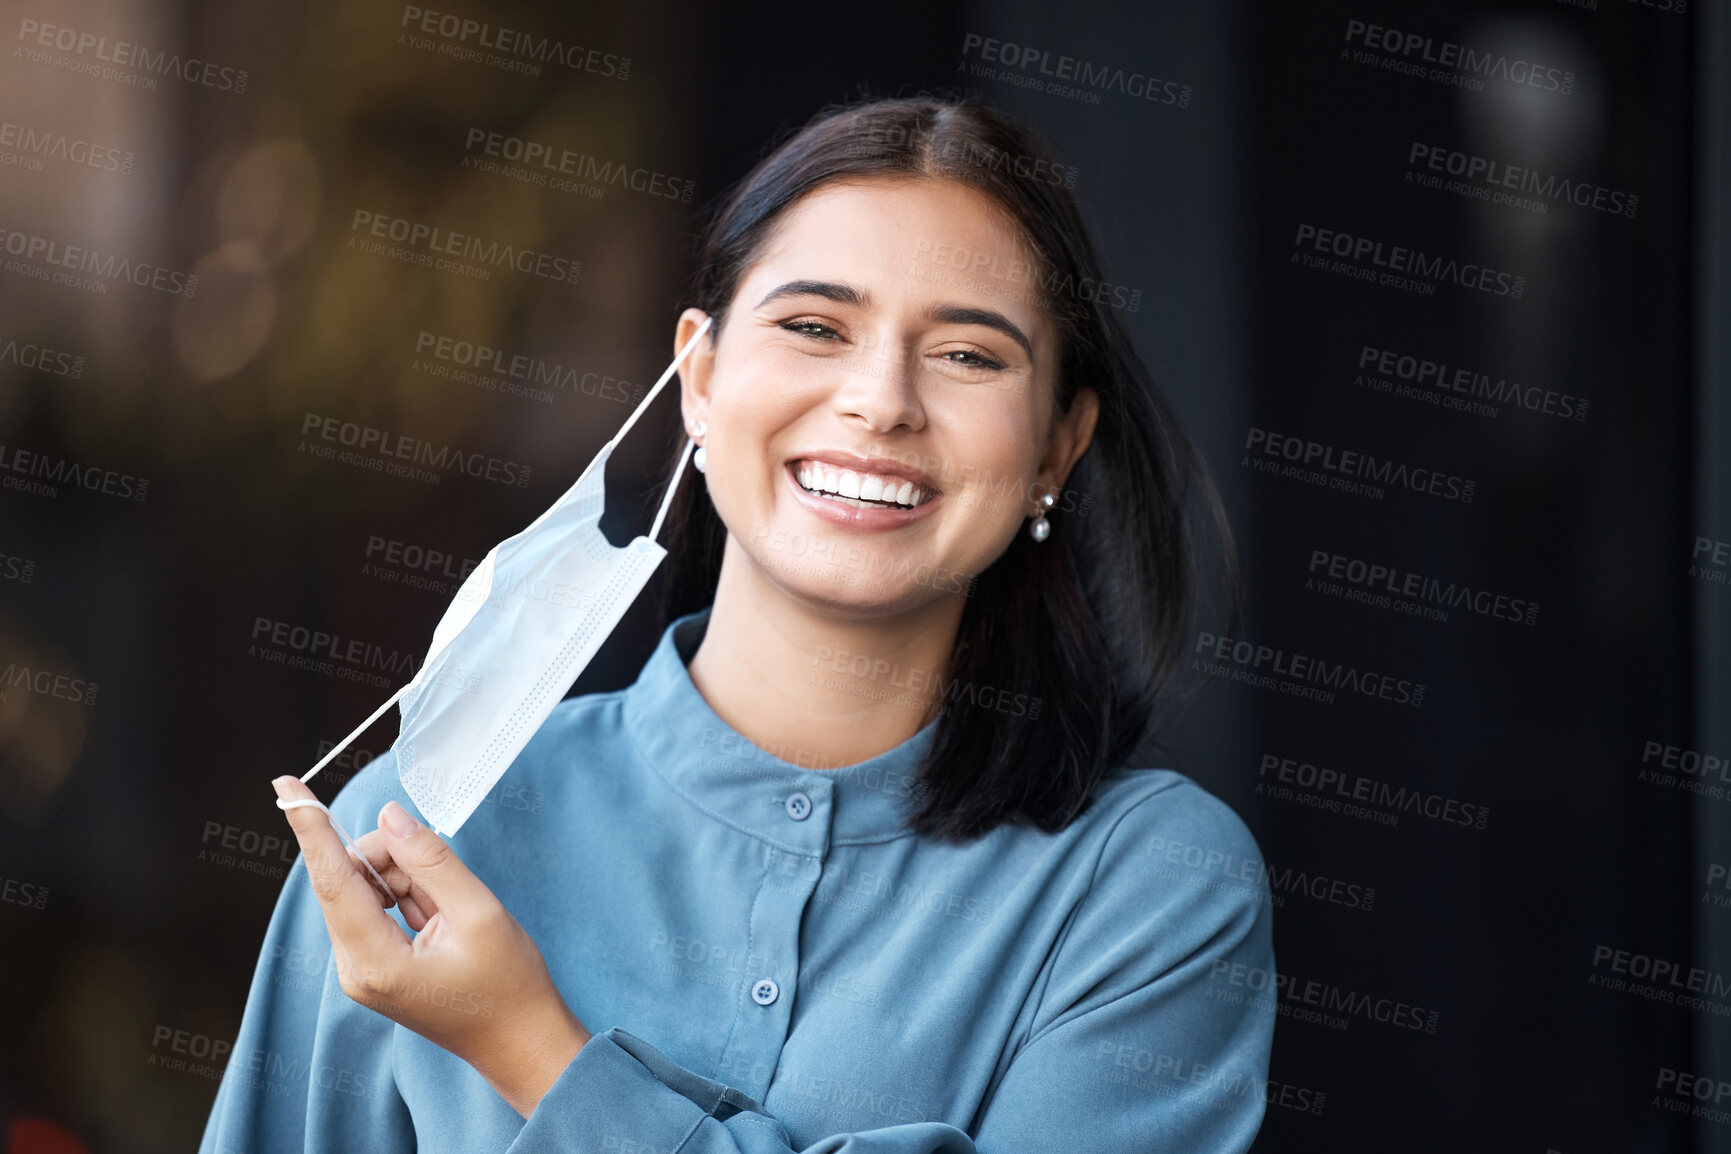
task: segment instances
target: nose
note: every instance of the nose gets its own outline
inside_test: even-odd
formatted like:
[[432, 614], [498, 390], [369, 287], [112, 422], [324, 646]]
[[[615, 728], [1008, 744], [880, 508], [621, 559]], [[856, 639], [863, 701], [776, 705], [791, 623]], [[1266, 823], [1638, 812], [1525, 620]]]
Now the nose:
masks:
[[913, 352], [907, 343], [885, 337], [861, 346], [859, 352], [844, 363], [831, 400], [832, 407], [842, 418], [858, 420], [873, 434], [885, 434], [904, 426], [912, 432], [923, 427], [925, 419], [918, 388], [918, 370]]

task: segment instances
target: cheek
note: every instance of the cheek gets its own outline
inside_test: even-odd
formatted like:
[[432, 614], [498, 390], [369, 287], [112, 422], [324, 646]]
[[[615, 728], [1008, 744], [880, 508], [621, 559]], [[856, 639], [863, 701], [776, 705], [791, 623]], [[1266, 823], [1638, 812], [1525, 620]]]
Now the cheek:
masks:
[[965, 413], [958, 413], [952, 427], [959, 431], [949, 442], [959, 450], [949, 469], [969, 504], [985, 503], [985, 511], [996, 517], [1006, 502], [1016, 508], [1035, 479], [1039, 458], [1030, 421], [1025, 413], [1006, 410], [1001, 406], [975, 406]]
[[755, 350], [739, 364], [739, 371], [735, 376], [737, 399], [759, 408], [769, 408], [794, 406], [807, 407], [828, 395], [838, 384], [837, 360], [806, 355], [786, 347], [772, 346]]
[[781, 460], [774, 445], [776, 434], [790, 424], [796, 415], [794, 408], [761, 378], [741, 376], [712, 391], [709, 420], [711, 434], [704, 439], [709, 451], [705, 477], [710, 499], [728, 527], [747, 539], [756, 523], [766, 517], [777, 495]]
[[761, 443], [807, 410], [819, 399], [820, 382], [809, 364], [766, 350], [740, 360], [724, 375], [712, 379], [710, 424], [731, 442], [751, 440]]

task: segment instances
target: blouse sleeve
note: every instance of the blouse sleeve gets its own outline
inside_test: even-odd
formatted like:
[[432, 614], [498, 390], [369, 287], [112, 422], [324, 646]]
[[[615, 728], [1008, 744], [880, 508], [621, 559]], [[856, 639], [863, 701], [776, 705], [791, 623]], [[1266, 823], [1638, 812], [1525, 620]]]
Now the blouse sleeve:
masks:
[[[1187, 780], [1141, 800], [1120, 816], [1104, 843], [1085, 896], [1049, 960], [1047, 981], [1029, 1030], [968, 1131], [944, 1123], [926, 1122], [827, 1136], [800, 1149], [799, 1154], [1010, 1154], [1043, 1149], [1075, 1154], [1121, 1154], [1125, 1150], [1225, 1154], [1247, 1151], [1261, 1124], [1274, 1021], [1273, 1004], [1251, 998], [1245, 976], [1260, 969], [1266, 982], [1273, 974], [1271, 902], [1254, 839], [1230, 808]], [[522, 1129], [510, 1153], [600, 1151], [642, 1154], [793, 1154], [783, 1124], [739, 1090], [694, 1074], [631, 1033], [616, 1027], [594, 1036], [565, 1069]]]
[[[301, 857], [296, 855], [272, 916], [250, 989], [243, 1018], [200, 1145], [200, 1154], [276, 1154], [289, 1151], [363, 1149], [380, 1154], [415, 1151], [416, 1139], [408, 1110], [397, 1090], [391, 1067], [393, 1022], [352, 1001], [340, 987], [329, 933]], [[377, 795], [353, 787], [367, 784], [359, 777], [341, 792], [331, 807], [347, 829], [367, 829], [372, 822], [365, 808]]]

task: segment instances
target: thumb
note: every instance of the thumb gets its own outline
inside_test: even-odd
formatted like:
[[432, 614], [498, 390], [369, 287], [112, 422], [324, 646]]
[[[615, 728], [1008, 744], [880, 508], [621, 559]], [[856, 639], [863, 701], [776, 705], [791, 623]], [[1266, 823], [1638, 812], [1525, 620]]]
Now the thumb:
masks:
[[472, 902], [493, 900], [491, 893], [436, 833], [422, 825], [393, 799], [380, 810], [379, 825], [386, 837], [386, 847], [393, 861], [410, 879], [413, 890], [426, 894], [436, 910], [450, 910]]

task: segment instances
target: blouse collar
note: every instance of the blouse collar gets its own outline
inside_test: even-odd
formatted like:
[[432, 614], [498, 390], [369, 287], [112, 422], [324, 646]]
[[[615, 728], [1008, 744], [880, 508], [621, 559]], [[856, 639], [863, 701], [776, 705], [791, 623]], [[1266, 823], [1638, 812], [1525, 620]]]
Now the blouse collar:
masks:
[[790, 852], [820, 856], [832, 845], [886, 840], [909, 834], [904, 821], [918, 768], [935, 735], [935, 720], [891, 750], [854, 765], [826, 769], [806, 750], [758, 748], [716, 714], [691, 680], [687, 667], [708, 626], [708, 608], [671, 621], [635, 683], [623, 694], [625, 727], [645, 762], [676, 792], [709, 815]]

